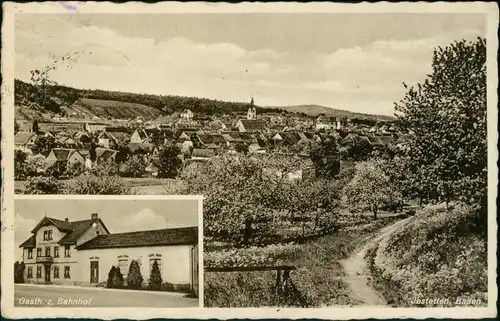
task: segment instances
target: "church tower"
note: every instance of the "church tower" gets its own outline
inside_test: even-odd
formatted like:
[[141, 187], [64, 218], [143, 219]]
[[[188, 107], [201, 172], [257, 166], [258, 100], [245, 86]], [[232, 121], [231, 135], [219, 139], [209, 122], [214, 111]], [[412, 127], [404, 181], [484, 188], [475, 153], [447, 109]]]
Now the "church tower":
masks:
[[250, 106], [247, 113], [247, 119], [250, 120], [256, 120], [257, 116], [256, 110], [255, 108], [253, 96], [251, 99]]

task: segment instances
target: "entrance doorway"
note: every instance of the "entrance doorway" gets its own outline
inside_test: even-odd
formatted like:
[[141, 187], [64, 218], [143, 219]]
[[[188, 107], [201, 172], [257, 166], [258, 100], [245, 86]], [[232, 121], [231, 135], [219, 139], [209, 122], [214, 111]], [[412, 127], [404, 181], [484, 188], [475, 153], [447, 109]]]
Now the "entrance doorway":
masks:
[[51, 266], [49, 265], [45, 265], [44, 267], [45, 283], [47, 283], [47, 284], [51, 282]]
[[90, 283], [95, 284], [99, 283], [99, 262], [97, 261], [91, 261], [90, 264]]

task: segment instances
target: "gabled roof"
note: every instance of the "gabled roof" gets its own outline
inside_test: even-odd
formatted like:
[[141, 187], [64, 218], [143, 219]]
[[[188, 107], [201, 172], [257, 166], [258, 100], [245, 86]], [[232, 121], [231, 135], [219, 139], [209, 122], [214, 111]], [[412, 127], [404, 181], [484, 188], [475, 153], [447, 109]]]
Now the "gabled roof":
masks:
[[72, 232], [65, 235], [58, 243], [62, 245], [71, 244], [75, 244], [80, 237], [95, 223], [100, 222], [108, 234], [109, 232], [108, 230], [102, 221], [98, 218], [97, 219], [93, 219], [78, 221], [70, 222], [71, 226], [73, 227], [73, 231]]
[[109, 149], [103, 148], [96, 148], [96, 158], [99, 159], [108, 159], [113, 157], [117, 152], [117, 151]]
[[51, 153], [49, 155], [53, 153], [56, 159], [56, 161], [67, 161], [69, 157], [70, 157], [75, 153], [79, 153], [76, 149], [62, 148], [53, 148], [51, 151]]
[[150, 151], [154, 149], [155, 146], [153, 144], [149, 143], [129, 143], [127, 146], [131, 152], [134, 152], [141, 149], [144, 150]]
[[21, 131], [17, 133], [14, 138], [15, 138], [15, 144], [20, 145], [24, 145], [34, 136], [36, 136], [36, 134], [32, 132], [21, 132]]
[[31, 248], [36, 246], [36, 233], [41, 227], [49, 225], [53, 225], [63, 232], [67, 233], [58, 243], [63, 245], [68, 244], [75, 244], [78, 239], [94, 224], [92, 223], [100, 222], [108, 234], [109, 231], [100, 218], [78, 221], [69, 222], [49, 217], [44, 217], [31, 232], [34, 234], [28, 239], [19, 246], [22, 248]]
[[267, 126], [266, 122], [262, 120], [252, 120], [242, 119], [240, 120], [246, 131], [252, 131], [265, 130]]
[[143, 140], [147, 138], [148, 136], [146, 132], [144, 131], [146, 130], [141, 129], [137, 129], [136, 131], [141, 139], [143, 139]]
[[213, 156], [214, 156], [214, 151], [211, 149], [193, 149], [192, 155], [190, 156], [194, 157], [198, 157], [209, 158]]
[[366, 136], [370, 142], [372, 146], [383, 146], [384, 144], [377, 136], [369, 135]]
[[388, 135], [381, 135], [383, 136], [378, 136], [378, 137], [382, 142], [385, 145], [389, 145], [394, 144], [395, 140], [392, 136]]
[[28, 239], [22, 243], [19, 247], [22, 248], [32, 248], [36, 247], [36, 235], [34, 234]]
[[175, 228], [156, 230], [124, 233], [120, 233], [105, 235], [100, 235], [85, 243], [77, 247], [78, 250], [84, 250], [104, 248], [138, 247], [176, 245], [196, 245], [198, 242], [198, 227], [185, 227], [183, 228]]

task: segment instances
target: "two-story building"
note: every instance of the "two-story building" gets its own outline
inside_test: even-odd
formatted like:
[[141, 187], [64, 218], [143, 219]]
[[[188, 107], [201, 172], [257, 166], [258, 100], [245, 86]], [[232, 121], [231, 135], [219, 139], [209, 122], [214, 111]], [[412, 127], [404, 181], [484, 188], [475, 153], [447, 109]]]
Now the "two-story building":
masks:
[[50, 217], [44, 217], [31, 231], [33, 235], [19, 246], [23, 249], [23, 261], [26, 266], [24, 278], [26, 283], [45, 284], [67, 284], [76, 285], [97, 284], [106, 282], [108, 274], [112, 266], [119, 268], [125, 279], [128, 273], [130, 263], [135, 259], [139, 264], [145, 285], [149, 282], [150, 273], [154, 262], [158, 262], [163, 282], [167, 282], [177, 285], [189, 286], [192, 290], [198, 292], [198, 227], [173, 228], [125, 233], [110, 233], [103, 221], [94, 212], [89, 219], [78, 221], [61, 220]]

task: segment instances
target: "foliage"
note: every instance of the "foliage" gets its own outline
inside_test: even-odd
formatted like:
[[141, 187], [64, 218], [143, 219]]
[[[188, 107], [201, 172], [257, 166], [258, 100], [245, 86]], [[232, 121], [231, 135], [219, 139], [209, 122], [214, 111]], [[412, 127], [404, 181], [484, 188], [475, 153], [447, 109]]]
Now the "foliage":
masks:
[[104, 161], [94, 162], [90, 171], [90, 174], [97, 176], [114, 176], [118, 175], [119, 169], [118, 164], [112, 160], [106, 160]]
[[159, 153], [158, 172], [158, 176], [161, 178], [174, 178], [178, 176], [182, 168], [183, 164], [182, 160], [177, 156], [181, 154], [180, 149], [176, 145], [172, 144], [167, 144], [161, 148]]
[[19, 131], [20, 127], [17, 121], [14, 121], [14, 135], [16, 135]]
[[192, 170], [184, 172], [182, 177], [186, 182], [185, 194], [199, 194], [204, 195], [204, 218], [206, 235], [213, 235], [247, 245], [258, 240], [255, 236], [268, 234], [273, 227], [273, 222], [279, 222], [284, 214], [279, 203], [280, 199], [279, 195], [282, 191], [282, 186], [288, 182], [288, 174], [292, 173], [302, 166], [297, 160], [277, 157], [249, 158], [239, 155], [223, 155], [198, 166]]
[[62, 186], [55, 178], [51, 177], [29, 177], [26, 181], [24, 187], [24, 194], [60, 194], [62, 190]]
[[85, 166], [79, 162], [74, 162], [76, 163], [72, 163], [68, 164], [66, 171], [66, 175], [69, 177], [76, 177], [82, 174], [85, 170]]
[[316, 172], [316, 177], [332, 178], [336, 177], [339, 173], [340, 169], [340, 157], [338, 145], [335, 137], [329, 136], [324, 139], [312, 149], [310, 153], [310, 157], [314, 165]]
[[25, 283], [24, 276], [25, 270], [25, 266], [24, 262], [22, 262], [16, 261], [14, 265], [14, 283], [18, 284], [21, 283]]
[[124, 283], [124, 279], [119, 268], [112, 266], [108, 274], [107, 285], [108, 288], [122, 288]]
[[63, 190], [64, 194], [91, 195], [129, 195], [130, 189], [126, 183], [118, 176], [111, 176], [105, 175], [101, 176], [97, 176], [93, 174], [83, 174], [70, 181], [68, 181]]
[[57, 145], [54, 137], [50, 136], [38, 136], [35, 140], [32, 149], [33, 154], [40, 154], [44, 156], [48, 156], [52, 149], [57, 147]]
[[241, 153], [245, 155], [247, 155], [249, 151], [249, 146], [247, 144], [243, 143], [240, 142], [235, 145], [235, 148], [236, 152]]
[[14, 168], [15, 178], [17, 179], [21, 179], [25, 177], [26, 175], [26, 162], [28, 155], [24, 152], [20, 150], [15, 150], [14, 155]]
[[395, 106], [401, 126], [409, 131], [407, 155], [409, 160], [407, 166], [411, 184], [422, 193], [430, 195], [448, 202], [454, 199], [471, 203], [483, 203], [487, 197], [486, 192], [487, 141], [486, 104], [486, 40], [479, 37], [476, 42], [458, 41], [443, 48], [439, 47], [433, 52], [432, 72], [424, 82], [415, 87], [410, 87], [404, 98]]
[[162, 284], [162, 279], [161, 274], [158, 263], [157, 261], [154, 261], [151, 271], [150, 276], [149, 285], [150, 289], [155, 290], [161, 290]]
[[367, 161], [370, 157], [373, 151], [373, 148], [369, 141], [365, 138], [362, 138], [358, 136], [353, 139], [352, 143], [347, 146], [347, 156], [357, 162], [363, 161]]
[[486, 232], [477, 224], [480, 213], [477, 206], [473, 207], [458, 203], [447, 206], [443, 204], [428, 206], [419, 212], [401, 228], [394, 232], [387, 241], [372, 249], [369, 254], [370, 267], [375, 278], [376, 284], [390, 302], [399, 306], [415, 306], [419, 303], [412, 303], [410, 298], [437, 298], [448, 299], [453, 305], [458, 298], [465, 299], [480, 299], [483, 306], [487, 303], [488, 277]]
[[382, 170], [371, 163], [365, 162], [361, 162], [356, 165], [356, 171], [352, 180], [345, 186], [343, 200], [352, 210], [364, 210], [368, 209], [372, 211], [376, 220], [377, 211], [386, 204], [390, 193], [389, 179], [382, 171]]
[[66, 173], [68, 165], [65, 161], [57, 161], [45, 170], [45, 175], [49, 177], [59, 178], [62, 176], [66, 175]]
[[143, 283], [143, 278], [140, 271], [140, 267], [138, 261], [134, 260], [132, 260], [129, 267], [129, 271], [126, 280], [128, 288], [135, 289], [141, 289], [142, 281]]
[[32, 132], [37, 133], [39, 132], [39, 127], [38, 120], [36, 119], [34, 119], [32, 125]]
[[145, 168], [146, 170], [146, 164], [143, 157], [139, 155], [132, 155], [134, 156], [130, 157], [122, 164], [120, 172], [121, 176], [130, 177], [142, 177], [146, 173]]

